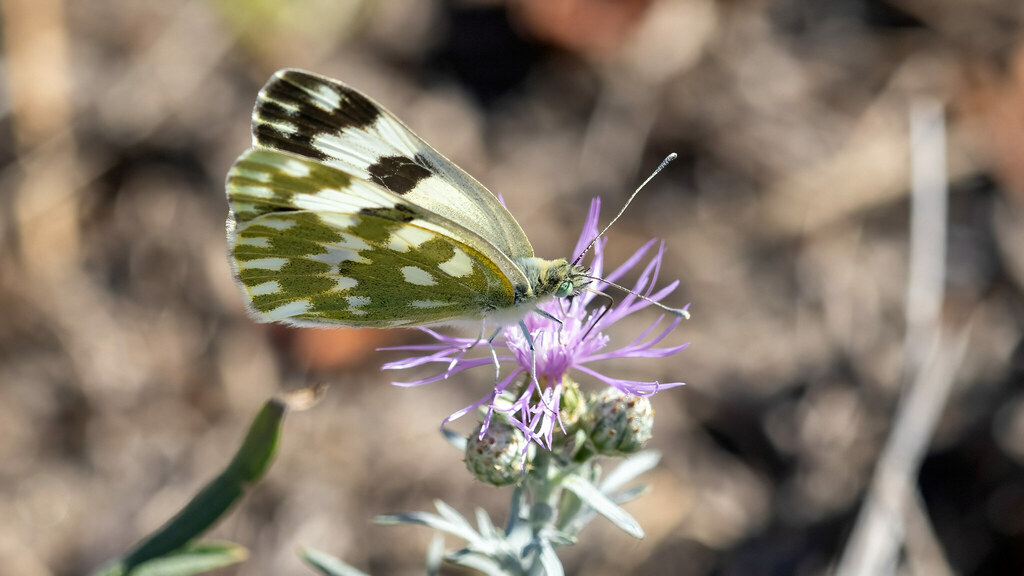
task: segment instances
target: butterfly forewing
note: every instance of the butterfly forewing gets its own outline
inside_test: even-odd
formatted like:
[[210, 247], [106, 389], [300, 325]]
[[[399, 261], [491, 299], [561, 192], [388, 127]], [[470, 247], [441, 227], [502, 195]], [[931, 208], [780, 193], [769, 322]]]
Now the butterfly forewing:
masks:
[[229, 221], [229, 240], [233, 267], [254, 315], [261, 320], [317, 325], [326, 323], [379, 327], [448, 323], [454, 320], [478, 318], [491, 311], [509, 308], [515, 305], [515, 288], [492, 255], [473, 246], [484, 241], [466, 242], [475, 235], [424, 211], [377, 185], [318, 162], [279, 151], [254, 149], [243, 154], [229, 172], [227, 186], [232, 215]]
[[337, 81], [304, 71], [288, 69], [277, 72], [261, 91], [253, 115], [253, 138], [256, 146], [285, 151], [328, 165], [356, 178], [374, 183], [399, 196], [406, 202], [470, 230], [490, 244], [507, 260], [533, 256], [533, 249], [518, 223], [487, 189], [424, 142], [388, 111], [362, 94]]

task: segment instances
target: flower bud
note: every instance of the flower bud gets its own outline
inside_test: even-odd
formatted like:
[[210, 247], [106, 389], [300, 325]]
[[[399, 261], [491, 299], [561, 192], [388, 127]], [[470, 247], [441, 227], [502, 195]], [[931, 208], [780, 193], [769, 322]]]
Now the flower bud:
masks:
[[565, 431], [565, 436], [570, 438], [584, 425], [587, 409], [587, 400], [580, 390], [578, 384], [565, 374], [562, 378], [562, 393], [559, 406], [559, 420]]
[[485, 433], [480, 437], [481, 423], [468, 439], [465, 454], [465, 461], [467, 468], [478, 480], [496, 486], [502, 486], [518, 482], [522, 478], [525, 462], [524, 453], [526, 442], [524, 435], [513, 426], [498, 418], [493, 418]]
[[590, 438], [597, 452], [607, 456], [632, 454], [639, 451], [651, 439], [653, 423], [653, 409], [647, 397], [625, 394], [617, 389], [610, 387], [591, 397], [588, 418], [588, 430]]

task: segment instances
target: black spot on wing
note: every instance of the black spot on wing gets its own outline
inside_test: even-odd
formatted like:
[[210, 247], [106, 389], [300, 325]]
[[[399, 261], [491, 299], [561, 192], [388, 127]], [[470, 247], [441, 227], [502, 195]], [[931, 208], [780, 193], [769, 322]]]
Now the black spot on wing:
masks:
[[273, 124], [267, 123], [253, 123], [253, 134], [257, 143], [264, 147], [293, 153], [312, 160], [323, 161], [328, 159], [327, 155], [313, 146], [313, 137], [315, 133], [305, 134], [301, 132], [287, 133]]
[[414, 219], [416, 215], [412, 208], [406, 205], [401, 204], [397, 204], [393, 207], [389, 208], [362, 208], [359, 213], [370, 215], [388, 220], [405, 223]]
[[370, 179], [387, 189], [399, 195], [405, 194], [414, 189], [419, 182], [431, 176], [432, 172], [418, 163], [414, 160], [404, 156], [397, 155], [379, 158], [375, 163], [368, 167]]
[[253, 134], [258, 144], [299, 154], [317, 160], [324, 160], [328, 156], [313, 146], [314, 138], [319, 134], [339, 134], [346, 129], [366, 129], [372, 126], [382, 114], [380, 108], [365, 96], [338, 82], [302, 71], [289, 70], [275, 75], [261, 91], [254, 111]]

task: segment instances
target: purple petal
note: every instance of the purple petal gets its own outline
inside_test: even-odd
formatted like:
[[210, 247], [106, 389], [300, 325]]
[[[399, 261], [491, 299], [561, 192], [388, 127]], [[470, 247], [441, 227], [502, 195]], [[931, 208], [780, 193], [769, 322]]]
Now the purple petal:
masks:
[[649, 326], [644, 330], [626, 346], [627, 348], [638, 345], [645, 338], [661, 323], [665, 316], [661, 315]]
[[657, 239], [651, 239], [640, 248], [621, 265], [604, 277], [609, 281], [614, 282], [634, 267], [643, 258], [646, 253], [657, 241]]
[[375, 349], [378, 351], [423, 351], [446, 350], [450, 350], [454, 348], [448, 344], [419, 344], [417, 345], [403, 345], [387, 347], [382, 347]]
[[579, 256], [584, 249], [596, 236], [598, 232], [598, 223], [600, 208], [600, 197], [595, 197], [591, 202], [587, 216], [581, 234], [578, 239], [572, 254], [574, 258]]
[[666, 316], [662, 315], [647, 329], [642, 332], [637, 338], [624, 348], [643, 347], [647, 348], [657, 344], [676, 328], [683, 318], [681, 317], [676, 317], [664, 328], [660, 334], [648, 341], [642, 342], [644, 338], [653, 331], [653, 329], [661, 323]]
[[657, 336], [643, 343], [642, 347], [649, 348], [658, 344], [670, 333], [674, 330], [683, 319], [682, 317], [675, 317], [663, 331]]
[[590, 369], [583, 366], [577, 366], [577, 369], [590, 375], [623, 392], [636, 395], [648, 396], [664, 389], [684, 385], [684, 383], [675, 382], [668, 384], [661, 384], [656, 381], [652, 382], [621, 379], [610, 377]]
[[469, 369], [488, 364], [492, 364], [491, 358], [481, 358], [462, 363], [450, 369], [435, 375], [410, 382], [392, 382], [393, 385], [401, 387], [413, 387], [446, 379], [453, 375]]

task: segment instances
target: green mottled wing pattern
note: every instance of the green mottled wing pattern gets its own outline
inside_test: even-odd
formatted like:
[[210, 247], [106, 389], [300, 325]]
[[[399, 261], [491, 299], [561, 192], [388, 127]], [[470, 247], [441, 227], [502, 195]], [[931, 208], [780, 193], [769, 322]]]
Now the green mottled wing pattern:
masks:
[[227, 223], [233, 269], [248, 299], [250, 311], [260, 320], [305, 325], [333, 324], [374, 327], [442, 324], [457, 320], [479, 318], [492, 311], [514, 307], [517, 287], [508, 279], [515, 274], [502, 269], [503, 263], [484, 239], [454, 223], [441, 219], [380, 186], [327, 165], [282, 151], [255, 148], [242, 155], [228, 173], [227, 187], [232, 216]]
[[356, 178], [379, 185], [405, 201], [475, 233], [498, 251], [497, 258], [510, 260], [535, 256], [530, 243], [520, 226], [499, 201], [481, 184], [422, 140], [386, 109], [359, 92], [338, 81], [301, 70], [287, 69], [276, 72], [260, 92], [253, 115], [253, 138], [256, 146], [295, 154], [335, 168]]

